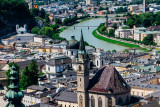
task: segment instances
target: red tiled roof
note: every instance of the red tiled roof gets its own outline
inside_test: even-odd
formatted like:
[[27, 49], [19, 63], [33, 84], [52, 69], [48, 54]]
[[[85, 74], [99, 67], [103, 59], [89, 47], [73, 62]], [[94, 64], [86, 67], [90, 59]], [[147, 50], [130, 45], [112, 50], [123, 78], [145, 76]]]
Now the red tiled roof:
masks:
[[92, 79], [93, 80], [90, 80], [88, 89], [89, 89], [88, 91], [94, 92], [105, 93], [109, 94], [110, 93], [114, 94], [115, 93], [119, 93], [126, 92], [130, 91], [130, 87], [121, 76], [118, 72], [113, 66], [107, 66], [109, 67], [104, 66], [106, 67], [101, 68]]

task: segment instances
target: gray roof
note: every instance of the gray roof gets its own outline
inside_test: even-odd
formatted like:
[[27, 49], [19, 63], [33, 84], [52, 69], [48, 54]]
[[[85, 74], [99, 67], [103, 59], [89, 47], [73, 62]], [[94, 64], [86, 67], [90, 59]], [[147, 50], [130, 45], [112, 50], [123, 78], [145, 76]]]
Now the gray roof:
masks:
[[54, 87], [52, 83], [45, 83], [40, 85], [47, 88], [56, 89], [55, 85]]
[[[20, 67], [20, 69], [24, 69], [26, 67], [24, 66], [29, 66], [31, 62], [31, 60], [27, 60], [27, 61], [16, 62]], [[44, 61], [40, 61], [38, 63], [37, 61], [37, 65], [40, 67], [42, 67], [47, 63]]]
[[24, 92], [25, 96], [29, 96], [37, 98], [41, 98], [46, 97], [49, 95], [51, 95], [55, 92], [51, 91], [44, 91], [46, 92], [38, 91], [34, 91], [36, 92], [32, 92], [28, 93]]
[[55, 96], [54, 100], [64, 101], [68, 102], [77, 103], [77, 93], [73, 92], [61, 91], [63, 92], [61, 92]]
[[59, 106], [49, 105], [51, 104], [46, 104], [38, 103], [40, 104], [31, 105], [27, 107], [57, 107]]
[[50, 60], [47, 64], [47, 65], [52, 66], [60, 65], [63, 64], [67, 64], [71, 63], [71, 58], [66, 56], [58, 56], [60, 57], [56, 57]]
[[41, 91], [48, 90], [43, 86], [31, 85], [33, 86], [30, 86], [26, 89], [38, 90], [36, 91]]

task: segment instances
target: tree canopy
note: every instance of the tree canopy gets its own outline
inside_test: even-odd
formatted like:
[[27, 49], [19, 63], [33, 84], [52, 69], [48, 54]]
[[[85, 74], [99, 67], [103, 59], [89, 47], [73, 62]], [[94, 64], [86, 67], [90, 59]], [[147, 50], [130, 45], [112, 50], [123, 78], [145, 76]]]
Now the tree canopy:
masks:
[[11, 32], [14, 32], [15, 30], [16, 23], [17, 24], [22, 25], [27, 24], [28, 28], [29, 29], [30, 29], [35, 26], [36, 23], [33, 16], [30, 13], [28, 5], [24, 0], [0, 0], [0, 17], [1, 15], [0, 22], [0, 35], [7, 34]]

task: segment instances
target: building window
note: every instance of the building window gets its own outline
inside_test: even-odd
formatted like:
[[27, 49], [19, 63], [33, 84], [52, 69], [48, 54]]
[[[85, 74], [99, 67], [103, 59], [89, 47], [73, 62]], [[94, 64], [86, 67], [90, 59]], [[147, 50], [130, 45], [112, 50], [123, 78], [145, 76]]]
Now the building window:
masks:
[[48, 67], [48, 71], [50, 71], [50, 67]]
[[80, 96], [79, 98], [80, 102], [79, 100], [80, 104], [80, 107], [83, 107], [83, 99], [81, 95]]
[[91, 96], [91, 107], [95, 107], [95, 100], [93, 96]]
[[121, 104], [122, 103], [122, 99], [123, 98], [119, 97], [118, 102], [118, 104]]
[[102, 107], [102, 100], [100, 96], [98, 99], [98, 107]]
[[112, 107], [112, 98], [108, 98], [108, 107]]
[[71, 51], [72, 56], [73, 55], [73, 51]]
[[83, 70], [82, 69], [80, 65], [79, 66], [79, 71]]
[[97, 67], [99, 64], [98, 63], [98, 59], [97, 62]]
[[103, 62], [104, 63], [102, 59], [102, 66], [104, 65]]

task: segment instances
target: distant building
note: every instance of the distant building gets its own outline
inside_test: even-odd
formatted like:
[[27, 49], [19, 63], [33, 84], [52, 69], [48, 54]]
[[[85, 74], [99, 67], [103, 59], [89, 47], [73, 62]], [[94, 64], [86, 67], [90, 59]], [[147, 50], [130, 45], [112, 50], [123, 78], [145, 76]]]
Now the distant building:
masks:
[[135, 11], [139, 10], [139, 5], [131, 5], [129, 6], [128, 7], [128, 11], [132, 12]]
[[56, 73], [60, 73], [64, 71], [67, 67], [71, 67], [71, 58], [66, 56], [59, 56], [61, 57], [56, 57], [50, 60], [46, 65], [46, 72], [56, 74]]
[[86, 5], [90, 5], [91, 4], [91, 0], [86, 0]]
[[3, 42], [1, 43], [7, 46], [11, 43], [18, 41], [29, 42], [27, 43], [31, 42], [34, 42], [34, 38], [35, 34], [27, 33], [27, 27], [25, 24], [24, 27], [19, 27], [19, 25], [16, 25], [16, 30], [18, 34], [6, 39], [2, 39], [1, 41]]
[[140, 28], [133, 28], [135, 29], [134, 32], [134, 40], [141, 41], [142, 39], [141, 38], [141, 34], [140, 36], [141, 32], [145, 32], [147, 29], [143, 27], [138, 27]]
[[132, 35], [132, 34], [130, 30], [124, 29], [116, 29], [115, 32], [115, 37], [126, 38], [130, 38], [128, 37]]

